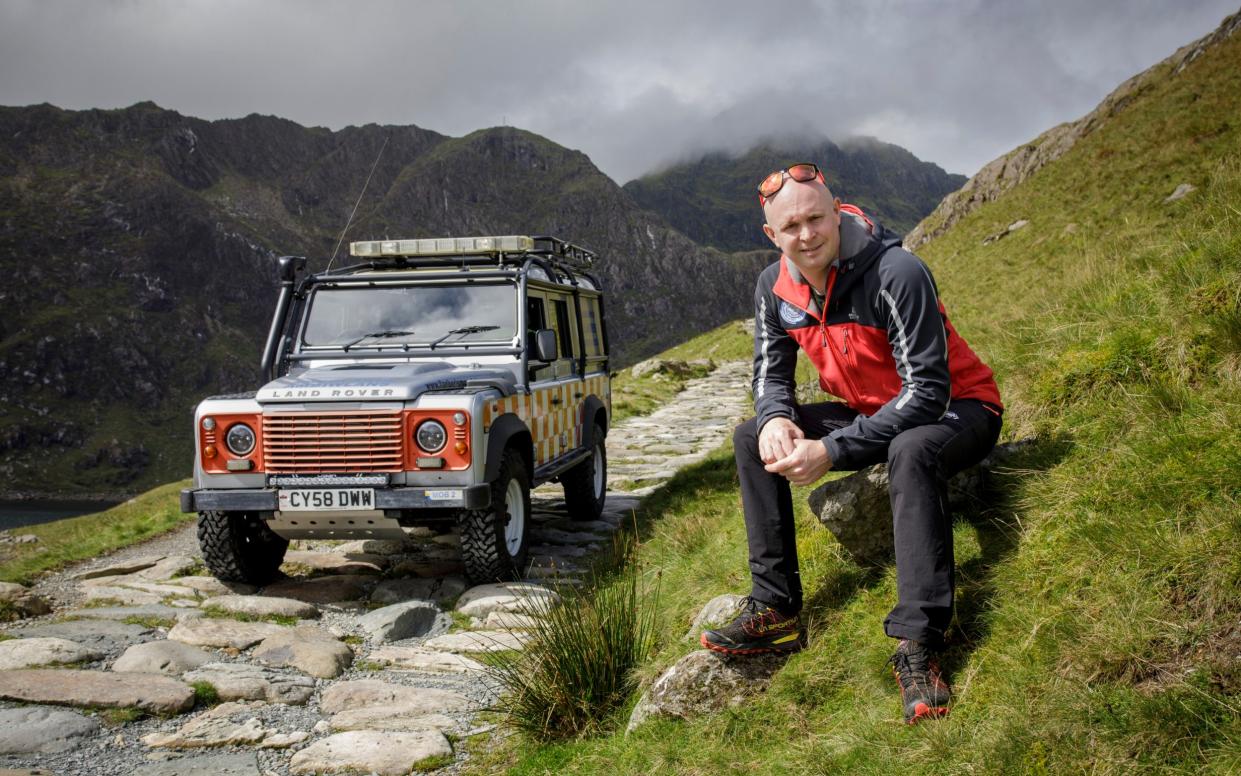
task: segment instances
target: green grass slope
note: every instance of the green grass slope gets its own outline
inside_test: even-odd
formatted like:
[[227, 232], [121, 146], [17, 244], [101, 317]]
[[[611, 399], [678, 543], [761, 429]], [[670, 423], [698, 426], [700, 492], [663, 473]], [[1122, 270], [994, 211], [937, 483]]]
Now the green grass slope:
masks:
[[[527, 773], [1239, 773], [1241, 764], [1241, 398], [1241, 34], [1196, 58], [1179, 76], [1153, 78], [1125, 110], [1023, 184], [970, 215], [924, 249], [956, 326], [997, 371], [1008, 407], [1005, 438], [1035, 436], [1038, 441], [1001, 480], [995, 504], [957, 523], [958, 614], [946, 663], [958, 695], [948, 719], [912, 728], [902, 726], [896, 689], [884, 662], [893, 648], [879, 624], [895, 597], [894, 573], [860, 571], [801, 505], [799, 543], [812, 644], [780, 670], [767, 693], [735, 709], [692, 722], [658, 722], [636, 731], [542, 746], [531, 743], [478, 747], [477, 769]], [[639, 516], [643, 541], [637, 556], [649, 578], [660, 577], [659, 648], [645, 669], [648, 679], [696, 646], [684, 631], [693, 612], [713, 595], [748, 590], [744, 531], [730, 450], [675, 479]], [[997, 241], [983, 241], [1020, 219], [1030, 224]], [[1164, 200], [1183, 181], [1197, 189], [1173, 203]]]

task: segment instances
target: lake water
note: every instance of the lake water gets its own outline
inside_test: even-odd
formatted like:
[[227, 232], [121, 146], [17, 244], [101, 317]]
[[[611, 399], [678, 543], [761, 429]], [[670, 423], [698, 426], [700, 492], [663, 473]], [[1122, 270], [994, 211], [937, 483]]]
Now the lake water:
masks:
[[38, 500], [22, 501], [0, 500], [0, 530], [8, 530], [101, 511], [113, 506], [118, 502], [80, 501], [68, 500]]

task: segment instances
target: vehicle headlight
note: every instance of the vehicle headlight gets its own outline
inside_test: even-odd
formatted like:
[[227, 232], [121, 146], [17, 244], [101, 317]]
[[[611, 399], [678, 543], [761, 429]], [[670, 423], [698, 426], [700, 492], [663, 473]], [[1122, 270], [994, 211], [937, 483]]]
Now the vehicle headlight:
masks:
[[243, 423], [237, 423], [230, 427], [225, 438], [225, 443], [230, 452], [238, 456], [245, 456], [254, 450], [256, 443], [256, 436], [253, 430], [247, 425]]
[[445, 446], [447, 439], [445, 428], [441, 423], [435, 420], [426, 420], [417, 427], [415, 434], [415, 441], [422, 450], [429, 453], [437, 452]]

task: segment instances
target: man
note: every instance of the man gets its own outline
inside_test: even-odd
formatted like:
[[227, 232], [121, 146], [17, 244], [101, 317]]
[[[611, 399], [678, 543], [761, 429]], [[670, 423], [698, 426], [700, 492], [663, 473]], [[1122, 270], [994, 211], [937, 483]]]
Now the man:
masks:
[[[795, 651], [805, 643], [799, 614], [802, 603], [790, 483], [808, 486], [831, 469], [854, 470], [878, 463], [888, 463], [895, 539], [898, 601], [884, 622], [885, 633], [900, 641], [891, 660], [901, 693], [907, 723], [946, 713], [950, 695], [935, 658], [951, 620], [954, 590], [951, 520], [946, 509], [945, 483], [953, 474], [984, 459], [999, 437], [1002, 407], [993, 374], [950, 325], [927, 266], [900, 246], [900, 238], [831, 195], [817, 166], [805, 163], [771, 173], [758, 187], [766, 234], [784, 255], [761, 274], [757, 284], [753, 389], [757, 417], [736, 428], [734, 442], [748, 537], [752, 590], [732, 624], [702, 634], [703, 646], [729, 655]], [[845, 401], [798, 405], [793, 374], [800, 347], [819, 371], [821, 388]]]

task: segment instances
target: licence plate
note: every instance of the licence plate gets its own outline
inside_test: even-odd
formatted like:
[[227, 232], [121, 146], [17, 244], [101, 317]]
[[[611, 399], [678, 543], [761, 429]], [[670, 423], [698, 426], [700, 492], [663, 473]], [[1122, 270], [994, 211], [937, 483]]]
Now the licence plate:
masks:
[[328, 511], [351, 510], [375, 510], [374, 489], [364, 488], [350, 489], [283, 489], [278, 492], [279, 511]]

